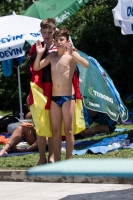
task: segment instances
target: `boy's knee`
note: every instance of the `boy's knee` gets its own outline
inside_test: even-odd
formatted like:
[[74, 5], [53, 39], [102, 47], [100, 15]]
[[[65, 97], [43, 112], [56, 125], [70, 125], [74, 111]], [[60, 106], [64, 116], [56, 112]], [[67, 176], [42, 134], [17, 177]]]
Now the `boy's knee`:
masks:
[[18, 126], [16, 130], [18, 131], [22, 131], [23, 130], [23, 126]]
[[64, 128], [65, 135], [73, 135], [73, 130], [71, 129], [66, 128], [65, 130]]
[[52, 131], [53, 135], [53, 136], [57, 136], [61, 134], [59, 129], [54, 128]]

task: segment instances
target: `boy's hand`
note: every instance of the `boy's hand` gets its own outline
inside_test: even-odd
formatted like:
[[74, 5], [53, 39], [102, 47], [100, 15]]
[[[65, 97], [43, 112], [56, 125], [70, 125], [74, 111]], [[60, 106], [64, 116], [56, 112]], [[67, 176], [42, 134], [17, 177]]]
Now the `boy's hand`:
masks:
[[30, 128], [32, 128], [35, 132], [36, 130], [36, 129], [34, 125], [34, 124], [26, 122], [24, 123], [19, 124], [19, 126]]
[[68, 54], [71, 55], [72, 55], [73, 51], [76, 51], [77, 53], [77, 49], [73, 47], [71, 43], [69, 42], [71, 41], [68, 41], [67, 48]]
[[46, 49], [46, 45], [45, 43], [43, 48], [42, 45], [42, 44], [40, 40], [37, 40], [36, 45], [36, 49], [37, 53], [42, 55]]
[[32, 123], [25, 122], [20, 124], [19, 125], [19, 126], [23, 126], [27, 127], [34, 128], [34, 124]]

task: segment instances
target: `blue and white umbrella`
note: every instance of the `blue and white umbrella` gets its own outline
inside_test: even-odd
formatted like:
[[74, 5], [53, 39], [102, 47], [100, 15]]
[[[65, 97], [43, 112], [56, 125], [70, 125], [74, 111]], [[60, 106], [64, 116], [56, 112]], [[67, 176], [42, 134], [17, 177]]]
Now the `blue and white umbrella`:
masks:
[[[17, 15], [13, 12], [13, 15], [6, 16], [2, 17], [0, 17], [0, 61], [2, 62], [3, 70], [4, 75], [9, 76], [11, 73], [12, 59], [17, 58], [18, 58], [19, 62], [19, 64], [23, 63], [22, 62], [22, 59], [25, 54], [25, 51], [23, 50], [23, 46], [26, 40], [32, 40], [36, 42], [36, 40], [43, 40], [40, 31], [40, 23], [42, 20], [30, 17], [25, 16]], [[20, 113], [20, 118], [23, 118], [22, 105], [21, 90], [20, 71], [20, 64], [17, 69], [18, 73], [18, 85], [19, 93]]]

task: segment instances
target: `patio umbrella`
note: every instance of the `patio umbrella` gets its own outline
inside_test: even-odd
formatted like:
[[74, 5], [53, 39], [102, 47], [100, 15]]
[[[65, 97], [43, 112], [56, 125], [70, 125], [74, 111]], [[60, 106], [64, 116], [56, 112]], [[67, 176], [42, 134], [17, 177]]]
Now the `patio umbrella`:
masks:
[[24, 52], [25, 51], [29, 51], [31, 47], [35, 42], [35, 40], [25, 40], [23, 47]]
[[[15, 58], [19, 58], [25, 55], [25, 51], [23, 51], [23, 47], [25, 40], [33, 40], [35, 41], [39, 39], [42, 40], [42, 38], [40, 32], [40, 24], [41, 20], [39, 19], [23, 16], [14, 14], [13, 12], [13, 15], [5, 16], [4, 17], [0, 17], [0, 28], [1, 26], [0, 35], [0, 62], [1, 60], [4, 64], [4, 68], [9, 67], [7, 66], [5, 61], [14, 59]], [[17, 68], [18, 76], [18, 84], [19, 94], [20, 112], [20, 116], [21, 120], [23, 118], [22, 105], [21, 90], [20, 71], [20, 66], [19, 64]]]
[[97, 61], [97, 60], [80, 51], [79, 50], [79, 54], [83, 57], [88, 60], [89, 64], [89, 68], [84, 68], [82, 67], [78, 64], [79, 69], [80, 73], [80, 90], [82, 94], [83, 98], [84, 105], [88, 108], [92, 110], [108, 114], [111, 119], [115, 121], [117, 121], [119, 117], [119, 115], [122, 121], [126, 121], [128, 117], [128, 111], [121, 99], [119, 94], [114, 85], [113, 82], [108, 74], [104, 69]]
[[114, 19], [114, 23], [116, 27], [117, 26], [121, 27], [121, 30], [122, 34], [126, 35], [127, 34], [133, 34], [133, 0], [118, 0], [118, 3], [116, 7], [112, 10]]
[[46, 18], [51, 18], [51, 17], [56, 19], [58, 26], [61, 23], [76, 12], [84, 5], [86, 5], [84, 4], [90, 1], [88, 0], [53, 0], [38, 0], [40, 1], [35, 1], [22, 15], [29, 16], [42, 19], [42, 20]]

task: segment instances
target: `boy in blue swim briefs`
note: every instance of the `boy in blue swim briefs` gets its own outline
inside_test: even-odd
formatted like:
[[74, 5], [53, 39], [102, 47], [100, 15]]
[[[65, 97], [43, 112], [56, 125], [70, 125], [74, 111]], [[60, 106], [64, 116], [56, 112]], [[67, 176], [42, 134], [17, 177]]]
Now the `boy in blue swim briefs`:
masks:
[[42, 47], [41, 41], [37, 41], [36, 46], [37, 51], [37, 55], [33, 68], [37, 71], [45, 67], [50, 63], [51, 65], [52, 87], [52, 92], [50, 112], [50, 116], [52, 128], [53, 139], [54, 155], [55, 161], [59, 161], [61, 158], [61, 134], [62, 120], [64, 124], [64, 130], [66, 138], [66, 159], [67, 159], [71, 158], [74, 142], [73, 124], [75, 105], [74, 92], [75, 94], [74, 88], [72, 82], [73, 75], [76, 68], [76, 63], [77, 63], [81, 64], [84, 68], [88, 67], [88, 61], [79, 55], [78, 52], [74, 51], [72, 45], [69, 41], [69, 31], [67, 30], [59, 29], [61, 30], [56, 30], [54, 34], [53, 35], [55, 46], [57, 48], [57, 52], [51, 52], [45, 59], [41, 60], [42, 55], [45, 50], [46, 46]]

